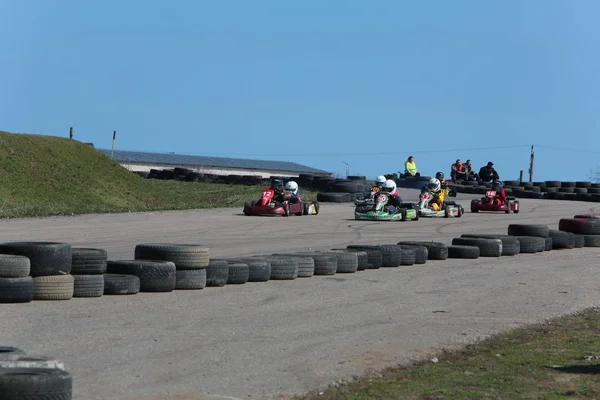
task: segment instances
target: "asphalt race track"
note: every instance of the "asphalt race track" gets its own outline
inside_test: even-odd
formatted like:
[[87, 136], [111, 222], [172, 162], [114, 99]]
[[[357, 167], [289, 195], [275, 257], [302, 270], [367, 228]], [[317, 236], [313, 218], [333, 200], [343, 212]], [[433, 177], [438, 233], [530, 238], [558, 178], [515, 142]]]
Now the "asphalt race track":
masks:
[[[427, 355], [435, 349], [463, 344], [502, 330], [592, 306], [600, 303], [600, 276], [597, 271], [600, 248], [581, 248], [507, 257], [470, 260], [450, 259], [407, 267], [389, 268], [284, 281], [273, 281], [191, 291], [71, 299], [67, 301], [2, 304], [1, 345], [22, 347], [29, 354], [54, 356], [62, 360], [73, 377], [73, 399], [128, 400], [266, 399], [294, 394], [324, 387], [329, 383]], [[251, 255], [287, 251], [327, 249], [354, 244], [390, 244], [405, 239], [440, 241], [447, 244], [463, 233], [505, 233], [509, 223], [542, 223], [556, 230], [559, 218], [600, 210], [596, 203], [522, 199], [520, 214], [472, 214], [468, 212], [471, 195], [459, 194], [456, 200], [468, 211], [462, 218], [436, 219], [402, 222], [355, 221], [351, 204], [323, 204], [318, 216], [248, 217], [241, 215], [241, 209], [95, 215], [1, 221], [0, 241], [62, 241], [77, 247], [99, 247], [108, 250], [109, 259], [132, 259], [135, 244], [156, 242], [199, 243], [210, 247], [212, 257]], [[403, 189], [400, 194], [407, 201], [416, 199], [418, 191]]]

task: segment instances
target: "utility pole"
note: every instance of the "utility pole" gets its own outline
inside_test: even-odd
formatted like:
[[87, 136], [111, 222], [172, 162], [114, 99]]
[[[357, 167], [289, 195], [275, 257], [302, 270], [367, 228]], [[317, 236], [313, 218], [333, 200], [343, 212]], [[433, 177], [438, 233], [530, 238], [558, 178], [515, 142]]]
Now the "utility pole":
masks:
[[530, 160], [529, 175], [529, 182], [533, 182], [534, 161], [534, 145], [532, 145], [531, 148]]
[[350, 166], [348, 163], [344, 162], [343, 162], [346, 166], [346, 179], [349, 176]]
[[70, 139], [73, 139], [73, 127], [70, 127], [69, 136]]
[[117, 130], [113, 131], [112, 147], [111, 154], [111, 159], [114, 159], [114, 146], [116, 135], [116, 131]]

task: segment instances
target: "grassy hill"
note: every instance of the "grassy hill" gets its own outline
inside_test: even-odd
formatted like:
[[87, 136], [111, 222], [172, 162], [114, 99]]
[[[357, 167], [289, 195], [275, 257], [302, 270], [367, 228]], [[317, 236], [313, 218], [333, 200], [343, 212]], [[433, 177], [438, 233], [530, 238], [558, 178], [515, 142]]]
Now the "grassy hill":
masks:
[[13, 134], [0, 131], [0, 218], [49, 216], [54, 215], [114, 212], [167, 210], [243, 206], [243, 202], [258, 198], [261, 187], [204, 183], [194, 183], [145, 179], [127, 170], [97, 150], [78, 141], [58, 137], [23, 134]]

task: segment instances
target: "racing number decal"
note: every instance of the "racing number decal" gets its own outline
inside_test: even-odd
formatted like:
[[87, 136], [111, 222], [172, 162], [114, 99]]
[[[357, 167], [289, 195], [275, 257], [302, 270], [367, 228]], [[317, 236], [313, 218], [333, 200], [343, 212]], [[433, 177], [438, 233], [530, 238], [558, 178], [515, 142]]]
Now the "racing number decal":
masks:
[[486, 197], [495, 197], [496, 195], [496, 191], [492, 190], [488, 190], [487, 192], [486, 190]]

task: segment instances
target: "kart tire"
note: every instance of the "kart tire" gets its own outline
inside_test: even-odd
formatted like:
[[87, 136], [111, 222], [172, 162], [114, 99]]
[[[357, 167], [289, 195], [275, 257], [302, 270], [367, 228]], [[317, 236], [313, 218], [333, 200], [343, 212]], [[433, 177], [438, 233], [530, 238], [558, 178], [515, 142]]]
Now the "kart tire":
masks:
[[134, 275], [118, 274], [104, 273], [104, 295], [128, 295], [137, 294], [140, 290], [140, 278]]
[[478, 213], [479, 211], [476, 205], [478, 203], [477, 200], [472, 200], [471, 203], [471, 212], [474, 213]]
[[576, 219], [583, 219], [587, 218], [596, 219], [600, 219], [600, 214], [578, 214], [573, 216]]
[[302, 203], [302, 211], [304, 215], [308, 215], [308, 203]]
[[352, 245], [346, 247], [348, 252], [363, 252], [367, 253], [368, 267], [367, 265], [366, 269], [377, 269], [381, 268], [383, 256], [381, 251], [377, 248], [373, 248], [362, 246], [359, 248], [355, 247], [351, 247]]
[[69, 372], [56, 368], [0, 368], [0, 398], [4, 400], [42, 400], [47, 399], [66, 400], [72, 398], [72, 378]]
[[222, 287], [226, 285], [228, 279], [229, 271], [229, 265], [226, 260], [216, 259], [211, 259], [206, 269], [206, 287]]
[[200, 290], [206, 288], [207, 278], [207, 274], [206, 267], [202, 269], [194, 270], [176, 270], [176, 281], [175, 290]]
[[290, 215], [290, 210], [289, 203], [284, 203], [282, 206], [282, 207], [284, 211], [283, 217], [289, 217]]
[[396, 243], [401, 246], [406, 245], [412, 245], [423, 246], [427, 248], [428, 254], [428, 260], [445, 260], [448, 256], [448, 252], [447, 247], [445, 244], [437, 242], [419, 241], [403, 241]]
[[595, 235], [600, 235], [600, 219], [594, 218], [564, 218], [559, 220], [559, 230], [578, 234]]
[[444, 218], [449, 218], [449, 211], [447, 207], [445, 208], [444, 209]]
[[544, 238], [545, 242], [544, 248], [543, 251], [548, 251], [552, 250], [553, 240], [551, 237], [546, 237], [548, 238]]
[[500, 239], [502, 242], [502, 256], [514, 256], [520, 252], [520, 243], [518, 239], [514, 236], [506, 235], [482, 234], [462, 234], [461, 237], [468, 238], [477, 238], [496, 239]]
[[500, 239], [474, 238], [470, 238], [462, 237], [460, 238], [454, 238], [452, 241], [452, 245], [467, 246], [475, 246], [479, 248], [479, 257], [500, 257], [502, 253], [502, 243]]
[[401, 221], [406, 221], [407, 219], [407, 211], [404, 209], [403, 209], [400, 211], [401, 215]]
[[10, 361], [19, 359], [21, 355], [22, 356], [26, 355], [25, 351], [21, 349], [16, 347], [4, 346], [0, 346], [0, 360], [3, 361]]
[[574, 242], [572, 246], [570, 237], [569, 232], [559, 231], [561, 230], [554, 230], [549, 230], [549, 234], [552, 239], [552, 249], [572, 249], [574, 246]]
[[508, 235], [515, 236], [530, 236], [545, 237], [549, 237], [549, 229], [547, 225], [523, 224], [510, 224], [508, 227]]
[[546, 244], [545, 238], [534, 236], [515, 236], [519, 241], [520, 250], [520, 254], [523, 253], [535, 253], [544, 251]]
[[137, 276], [140, 280], [140, 292], [171, 292], [175, 289], [176, 283], [176, 267], [173, 262], [167, 261], [139, 260], [120, 260], [107, 262], [107, 272], [113, 274], [121, 274]]
[[271, 264], [268, 260], [264, 258], [252, 257], [239, 257], [241, 258], [228, 259], [227, 262], [240, 262], [244, 263], [248, 265], [249, 273], [248, 282], [265, 282], [269, 280], [271, 273]]
[[233, 285], [244, 284], [248, 282], [249, 276], [249, 268], [248, 264], [236, 261], [230, 261], [232, 262], [227, 261], [228, 265], [228, 274], [227, 285]]
[[250, 203], [246, 202], [245, 202], [243, 210], [243, 214], [247, 216], [250, 216], [250, 213], [248, 209], [249, 209], [250, 205]]
[[480, 254], [480, 250], [478, 246], [464, 245], [449, 245], [448, 248], [448, 258], [471, 259], [475, 259], [479, 258]]

